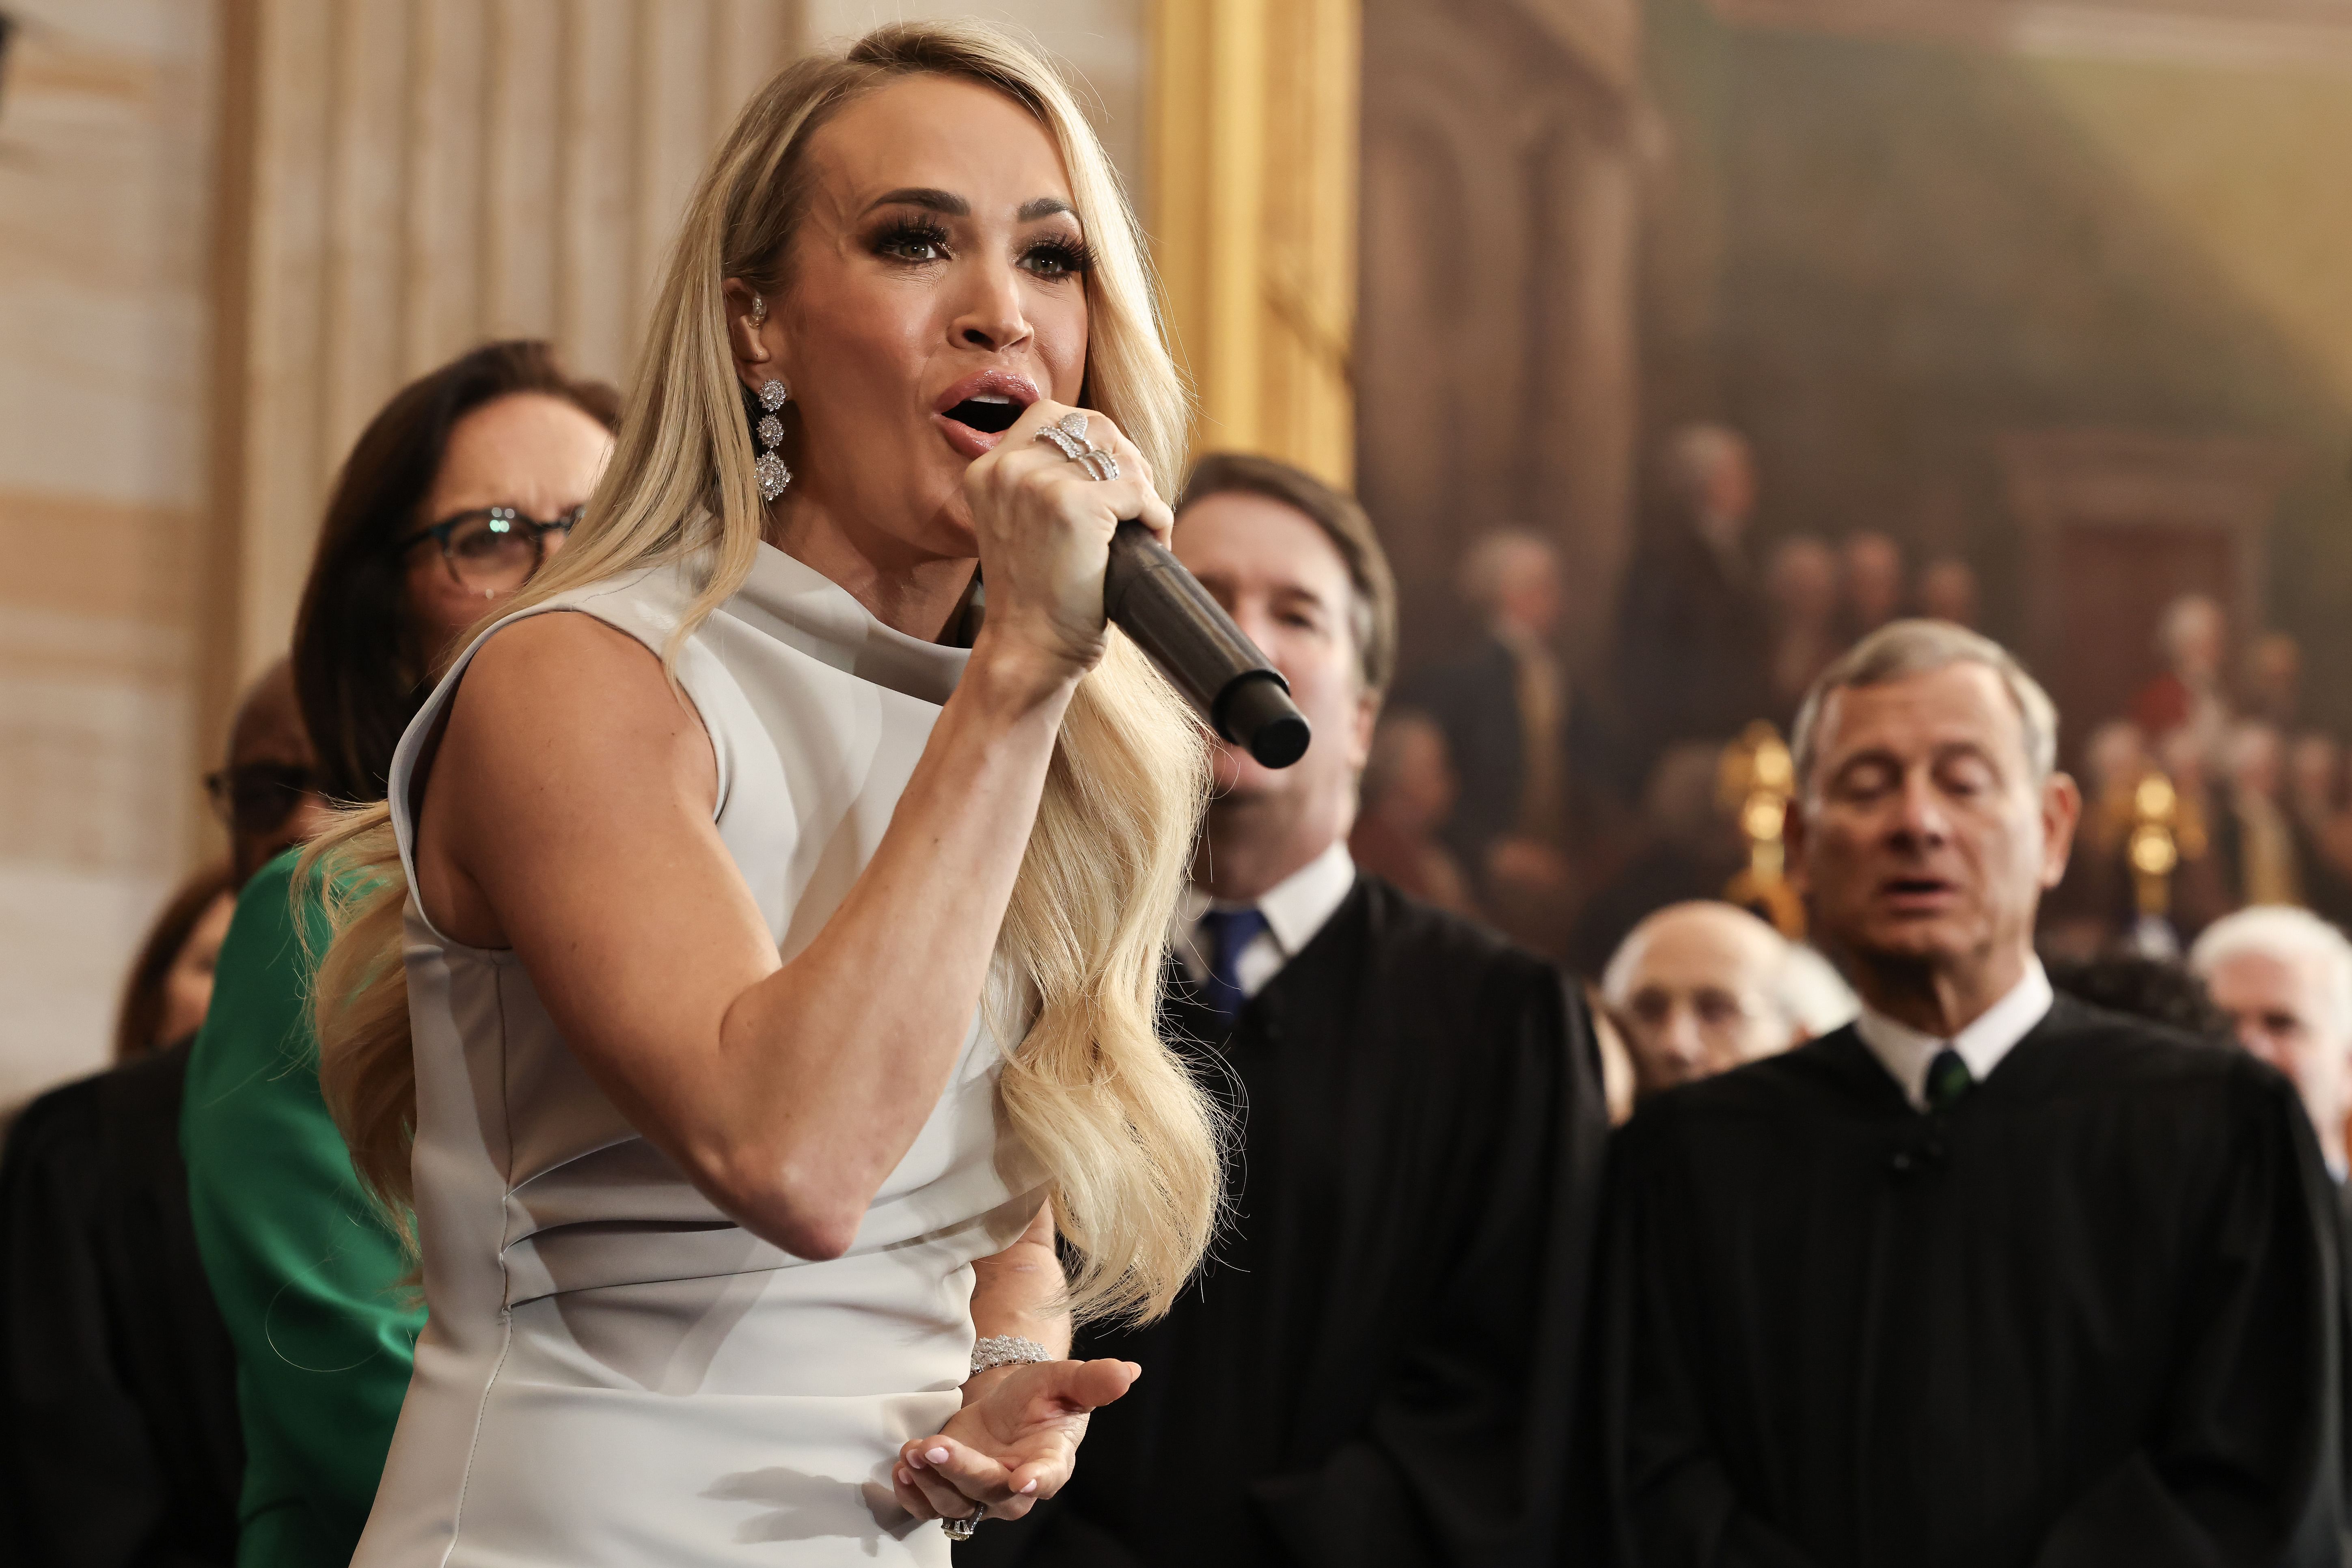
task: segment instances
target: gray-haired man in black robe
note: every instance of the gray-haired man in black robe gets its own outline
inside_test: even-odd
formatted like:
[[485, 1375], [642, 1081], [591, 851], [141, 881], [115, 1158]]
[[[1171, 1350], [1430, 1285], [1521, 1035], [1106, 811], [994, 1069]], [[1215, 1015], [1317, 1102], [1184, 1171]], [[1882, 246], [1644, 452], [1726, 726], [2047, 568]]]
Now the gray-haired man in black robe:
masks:
[[1139, 1331], [1090, 1332], [1077, 1353], [1139, 1362], [1144, 1374], [1124, 1399], [1096, 1413], [1071, 1484], [1026, 1521], [986, 1523], [958, 1554], [959, 1567], [1205, 1568], [1321, 1564], [1371, 1568], [1542, 1563], [1555, 1549], [1605, 1113], [1593, 1041], [1578, 995], [1553, 967], [1355, 870], [1345, 847], [1355, 787], [1393, 650], [1391, 593], [1377, 543], [1360, 508], [1308, 476], [1264, 458], [1210, 458], [1180, 504], [1175, 551], [1286, 673], [1316, 730], [1307, 758], [1280, 773], [1226, 752], [1181, 939], [1170, 1033], [1191, 1042], [1211, 1082], [1232, 1082], [1242, 1134], [1231, 1168], [1232, 1219], [1210, 1262], [1164, 1321]]
[[1866, 1006], [1859, 1022], [1783, 1056], [1660, 1096], [1645, 1105], [1612, 1155], [1605, 1459], [1617, 1504], [1617, 1554], [1629, 1563], [1917, 1568], [2151, 1568], [2338, 1563], [2337, 1245], [2327, 1175], [2291, 1083], [2242, 1052], [2053, 995], [2031, 946], [2036, 904], [2063, 869], [2079, 797], [2053, 764], [2056, 717], [2046, 696], [1998, 646], [1940, 622], [1882, 627], [1821, 677], [1798, 720], [1790, 847], [1818, 937], [1843, 960]]

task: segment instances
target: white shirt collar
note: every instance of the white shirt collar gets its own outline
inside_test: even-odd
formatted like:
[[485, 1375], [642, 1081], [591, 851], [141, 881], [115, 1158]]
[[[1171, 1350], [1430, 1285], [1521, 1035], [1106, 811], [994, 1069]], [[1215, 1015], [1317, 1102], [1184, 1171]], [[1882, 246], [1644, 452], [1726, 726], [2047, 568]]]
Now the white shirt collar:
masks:
[[[1267, 921], [1267, 932], [1259, 942], [1270, 941], [1276, 951], [1275, 970], [1302, 951], [1339, 910], [1355, 883], [1357, 871], [1344, 840], [1339, 840], [1270, 889], [1254, 903]], [[1212, 908], [1230, 909], [1242, 906], [1213, 900], [1196, 886], [1187, 888], [1180, 907], [1181, 939], [1178, 947], [1180, 959], [1196, 979], [1207, 973], [1208, 966], [1193, 938], [1199, 921]], [[1244, 989], [1253, 994], [1273, 971], [1259, 975], [1243, 974]]]
[[1983, 1081], [2024, 1036], [2039, 1024], [2053, 1004], [2054, 994], [2040, 960], [2030, 958], [2025, 973], [2011, 990], [1948, 1040], [1918, 1031], [1864, 1005], [1855, 1025], [1862, 1041], [1903, 1090], [1914, 1109], [1926, 1110], [1926, 1081], [1928, 1067], [1936, 1054], [1948, 1044], [1961, 1057], [1976, 1080]]

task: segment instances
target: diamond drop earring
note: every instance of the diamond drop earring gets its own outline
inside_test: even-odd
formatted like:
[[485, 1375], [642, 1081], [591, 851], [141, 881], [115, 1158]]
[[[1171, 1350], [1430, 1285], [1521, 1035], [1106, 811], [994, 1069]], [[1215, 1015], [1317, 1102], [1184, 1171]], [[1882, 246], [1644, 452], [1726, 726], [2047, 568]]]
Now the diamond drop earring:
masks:
[[789, 399], [789, 389], [782, 380], [770, 379], [759, 389], [758, 399], [766, 412], [756, 426], [756, 434], [765, 449], [756, 460], [754, 469], [763, 500], [772, 502], [782, 495], [792, 481], [793, 474], [775, 450], [785, 434], [777, 412]]

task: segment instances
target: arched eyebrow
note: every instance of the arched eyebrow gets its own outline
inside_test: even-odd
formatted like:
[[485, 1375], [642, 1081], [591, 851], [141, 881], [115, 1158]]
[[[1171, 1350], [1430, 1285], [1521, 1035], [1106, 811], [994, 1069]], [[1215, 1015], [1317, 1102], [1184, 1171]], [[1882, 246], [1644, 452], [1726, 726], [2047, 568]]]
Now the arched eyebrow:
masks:
[[[907, 187], [887, 192], [869, 204], [867, 213], [887, 205], [909, 205], [953, 217], [968, 217], [971, 212], [967, 199], [946, 190], [926, 187]], [[1016, 214], [1017, 221], [1026, 223], [1066, 213], [1075, 213], [1069, 203], [1058, 196], [1036, 197], [1020, 206]]]
[[962, 217], [970, 216], [970, 205], [961, 196], [942, 189], [908, 187], [893, 190], [875, 199], [866, 209], [869, 213], [877, 208], [888, 205], [909, 205], [935, 212], [947, 216]]

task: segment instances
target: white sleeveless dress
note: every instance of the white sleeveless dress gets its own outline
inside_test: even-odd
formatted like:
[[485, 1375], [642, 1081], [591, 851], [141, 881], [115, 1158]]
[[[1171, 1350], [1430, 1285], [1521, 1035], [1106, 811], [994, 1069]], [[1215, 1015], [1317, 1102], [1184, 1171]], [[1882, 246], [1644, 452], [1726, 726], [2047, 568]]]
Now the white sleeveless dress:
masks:
[[[940, 1102], [838, 1260], [805, 1261], [754, 1237], [717, 1209], [603, 1097], [568, 1050], [514, 954], [467, 947], [436, 932], [411, 895], [406, 910], [406, 963], [419, 1111], [413, 1167], [429, 1320], [355, 1568], [948, 1564], [949, 1544], [936, 1523], [912, 1521], [893, 1500], [889, 1474], [899, 1443], [937, 1430], [958, 1407], [973, 1339], [971, 1263], [1013, 1244], [1040, 1197], [1041, 1177], [1003, 1123], [994, 1091], [1001, 1057], [982, 1008]], [[966, 655], [894, 633], [820, 574], [764, 545], [748, 583], [677, 651], [675, 671], [707, 727], [718, 763], [717, 827], [786, 960], [813, 940], [871, 857]], [[524, 611], [584, 611], [661, 650], [693, 592], [690, 567], [640, 571]], [[414, 887], [413, 786], [420, 755], [469, 661], [495, 626], [462, 655], [403, 739], [389, 782], [394, 825]]]

